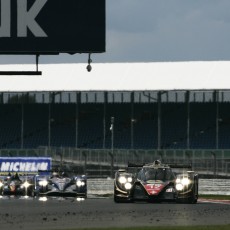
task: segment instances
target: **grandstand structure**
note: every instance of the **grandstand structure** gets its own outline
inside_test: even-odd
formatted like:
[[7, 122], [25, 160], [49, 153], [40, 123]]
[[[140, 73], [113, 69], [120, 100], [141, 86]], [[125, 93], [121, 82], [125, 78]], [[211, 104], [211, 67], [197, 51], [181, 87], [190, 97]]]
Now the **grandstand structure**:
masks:
[[[228, 91], [230, 69], [230, 62], [170, 62], [168, 63], [128, 63], [94, 64], [92, 73], [88, 73], [83, 64], [70, 64], [48, 65], [42, 66], [43, 76], [0, 76], [0, 84], [0, 123], [1, 130], [0, 143], [1, 148], [37, 148], [41, 146], [88, 148], [111, 148], [111, 118], [114, 118], [113, 129], [114, 133], [113, 148], [123, 149], [230, 149], [229, 133], [230, 121], [230, 92]], [[29, 68], [28, 65], [22, 65], [21, 68]]]
[[[94, 64], [92, 72], [87, 72], [85, 64], [51, 64], [41, 65], [42, 76], [0, 76], [0, 147], [1, 151], [8, 149], [71, 148], [77, 150], [93, 150], [97, 149], [117, 151], [121, 150], [152, 151], [181, 150], [185, 151], [196, 150], [208, 150], [210, 159], [215, 151], [225, 150], [224, 158], [229, 158], [230, 140], [230, 62], [224, 61], [211, 62], [179, 62], [157, 63], [116, 63]], [[2, 65], [3, 70], [16, 68], [27, 69], [34, 67], [31, 65]]]
[[[2, 93], [0, 98], [1, 102], [0, 107], [0, 125], [1, 129], [0, 140], [0, 144], [1, 148], [37, 148], [41, 146], [54, 147], [67, 147], [101, 149], [106, 149], [111, 148], [111, 143], [112, 127], [111, 118], [114, 118], [113, 130], [114, 132], [114, 148], [121, 149], [226, 149], [230, 148], [229, 134], [230, 120], [230, 102], [222, 100], [227, 92], [208, 91], [204, 92], [190, 91], [155, 92], [150, 91], [146, 92], [73, 92], [15, 93]], [[217, 102], [216, 98], [221, 95], [223, 98]]]

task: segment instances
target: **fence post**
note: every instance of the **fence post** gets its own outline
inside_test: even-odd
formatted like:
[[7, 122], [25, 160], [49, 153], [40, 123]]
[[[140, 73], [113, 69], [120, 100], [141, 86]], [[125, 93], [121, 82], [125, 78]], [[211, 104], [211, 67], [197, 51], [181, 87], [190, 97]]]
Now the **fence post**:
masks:
[[160, 157], [160, 161], [163, 162], [164, 160], [163, 156], [163, 152], [158, 150], [158, 156]]
[[84, 174], [87, 175], [87, 155], [85, 151], [83, 152], [82, 153], [82, 154], [84, 158]]
[[216, 153], [215, 152], [211, 152], [211, 153], [213, 157], [213, 175], [215, 179], [216, 176]]
[[226, 162], [225, 167], [225, 173], [227, 177], [229, 174], [229, 170], [230, 166], [229, 168], [230, 162]]
[[[138, 163], [139, 157], [136, 151], [134, 150], [133, 152], [136, 160]], [[146, 152], [146, 151], [145, 150], [145, 152]]]
[[63, 163], [63, 153], [61, 148], [60, 151], [58, 149], [57, 155], [61, 156], [60, 157], [60, 169], [62, 169]]
[[114, 175], [114, 156], [113, 152], [111, 153], [109, 153], [109, 155], [111, 158], [111, 178], [115, 177], [114, 176], [113, 173]]
[[188, 164], [192, 164], [191, 165], [193, 171], [193, 163], [191, 159], [191, 154], [190, 153], [186, 151], [185, 153], [188, 160]]

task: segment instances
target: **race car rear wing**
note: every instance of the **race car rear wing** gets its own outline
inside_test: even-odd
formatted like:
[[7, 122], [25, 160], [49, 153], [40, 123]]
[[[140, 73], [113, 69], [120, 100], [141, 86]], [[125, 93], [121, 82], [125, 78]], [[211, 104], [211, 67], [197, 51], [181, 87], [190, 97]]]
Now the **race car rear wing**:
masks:
[[187, 169], [192, 169], [192, 164], [166, 164], [171, 168], [178, 168], [178, 169], [182, 168]]
[[86, 176], [86, 175], [80, 173], [75, 170], [57, 170], [51, 169], [53, 170], [38, 170], [38, 174], [41, 175], [48, 175], [54, 173], [58, 173], [56, 174], [62, 175], [69, 174], [77, 176], [77, 175]]
[[128, 167], [131, 168], [140, 168], [144, 166], [145, 165], [147, 164], [144, 163], [140, 163], [142, 164], [138, 163], [132, 163], [128, 162]]
[[53, 172], [57, 172], [62, 173], [60, 172], [73, 173], [77, 171], [75, 170], [38, 170], [38, 172], [48, 172], [52, 173]]
[[128, 168], [141, 168], [145, 166], [158, 166], [167, 167], [180, 169], [184, 168], [185, 169], [192, 169], [192, 165], [190, 164], [178, 164], [166, 163], [162, 163], [158, 160], [157, 160], [152, 163], [132, 163], [128, 162]]

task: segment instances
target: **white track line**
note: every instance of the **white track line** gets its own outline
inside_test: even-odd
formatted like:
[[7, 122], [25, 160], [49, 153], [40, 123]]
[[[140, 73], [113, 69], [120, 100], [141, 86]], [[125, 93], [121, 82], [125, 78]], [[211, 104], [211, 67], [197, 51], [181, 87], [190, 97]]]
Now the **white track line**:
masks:
[[223, 200], [209, 199], [198, 199], [199, 202], [204, 203], [210, 203], [225, 204], [230, 205], [230, 200]]

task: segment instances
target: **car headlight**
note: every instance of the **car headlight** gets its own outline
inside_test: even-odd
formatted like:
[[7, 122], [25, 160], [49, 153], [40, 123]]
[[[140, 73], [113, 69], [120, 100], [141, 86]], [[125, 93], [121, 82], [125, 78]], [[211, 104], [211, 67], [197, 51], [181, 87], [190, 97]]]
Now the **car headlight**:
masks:
[[132, 184], [128, 182], [126, 184], [125, 182], [125, 186], [124, 184], [126, 190], [130, 190], [132, 186]]
[[78, 187], [85, 186], [85, 182], [80, 180], [77, 180], [76, 184]]
[[48, 181], [46, 180], [42, 180], [38, 182], [39, 186], [43, 186], [44, 187], [48, 185]]
[[176, 181], [177, 185], [179, 183], [181, 183], [181, 179], [179, 178], [177, 178]]
[[183, 178], [181, 181], [182, 185], [186, 186], [190, 184], [190, 180], [187, 178]]
[[133, 179], [131, 178], [133, 177], [129, 177], [128, 176], [127, 181], [131, 183]]
[[121, 184], [125, 184], [127, 181], [126, 177], [122, 176], [121, 175], [118, 179], [119, 183]]
[[85, 182], [83, 180], [81, 183], [81, 186], [85, 186]]
[[176, 184], [176, 189], [179, 191], [183, 190], [184, 186], [183, 185], [179, 183], [180, 184]]
[[22, 187], [28, 188], [30, 185], [31, 184], [27, 181], [25, 181], [22, 185], [24, 186]]
[[184, 187], [188, 186], [191, 182], [190, 179], [189, 179], [186, 177], [182, 178], [177, 178], [176, 181], [176, 188], [178, 191], [182, 191], [184, 188]]

